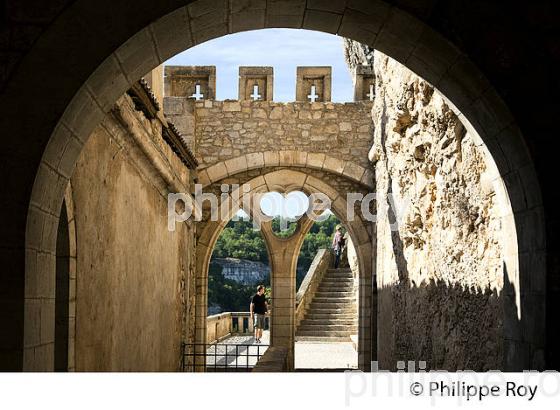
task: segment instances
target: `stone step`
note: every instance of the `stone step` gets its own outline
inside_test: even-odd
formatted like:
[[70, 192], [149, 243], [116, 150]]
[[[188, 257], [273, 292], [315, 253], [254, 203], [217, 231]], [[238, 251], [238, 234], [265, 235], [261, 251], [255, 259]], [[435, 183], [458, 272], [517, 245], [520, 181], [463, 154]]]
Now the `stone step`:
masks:
[[355, 296], [354, 292], [346, 290], [318, 290], [315, 294], [315, 295], [314, 299], [319, 298], [341, 297], [348, 298], [352, 298]]
[[341, 294], [345, 294], [346, 293], [352, 296], [356, 296], [356, 292], [352, 289], [342, 288], [333, 287], [321, 288], [321, 287], [317, 289], [316, 294], [317, 296], [317, 293], [331, 293], [335, 294], [336, 293]]
[[332, 274], [326, 273], [321, 280], [324, 281], [328, 280], [337, 281], [348, 281], [352, 280], [353, 282], [354, 278], [353, 275], [344, 273], [334, 273]]
[[353, 275], [350, 271], [350, 273], [344, 272], [334, 272], [330, 273], [326, 273], [323, 277], [323, 279], [336, 279], [340, 278], [345, 279], [353, 279]]
[[347, 272], [351, 272], [350, 273], [353, 271], [349, 268], [328, 268], [326, 272], [329, 273]]
[[354, 283], [352, 282], [344, 283], [346, 282], [323, 282], [318, 285], [318, 289], [321, 288], [328, 288], [347, 289], [354, 289]]
[[296, 334], [296, 343], [297, 341], [308, 342], [322, 342], [326, 343], [347, 342], [351, 341], [351, 340], [350, 336], [314, 336], [301, 336]]
[[341, 317], [346, 317], [343, 315], [357, 315], [357, 310], [354, 306], [350, 306], [345, 308], [338, 308], [334, 307], [328, 308], [321, 307], [313, 309], [308, 309], [306, 315], [312, 316], [315, 315], [328, 315], [332, 316], [337, 315]]
[[350, 335], [355, 333], [355, 331], [317, 331], [299, 330], [296, 332], [296, 336], [311, 337], [317, 337], [315, 336], [322, 337], [350, 337]]
[[341, 287], [354, 288], [354, 282], [355, 281], [352, 280], [348, 281], [338, 281], [340, 282], [334, 281], [322, 281], [319, 285], [319, 287]]
[[321, 284], [325, 283], [330, 284], [334, 284], [332, 283], [339, 284], [352, 284], [354, 283], [354, 279], [349, 277], [325, 277], [321, 280]]
[[305, 316], [303, 320], [357, 320], [357, 312], [353, 313], [349, 312], [350, 313], [345, 313], [337, 311], [332, 313], [324, 312], [308, 311]]
[[312, 299], [311, 303], [352, 303], [356, 301], [356, 299], [353, 295], [351, 296], [342, 296], [335, 295], [331, 296], [316, 296]]
[[318, 297], [323, 297], [327, 298], [334, 297], [342, 297], [353, 298], [357, 300], [357, 296], [355, 292], [353, 291], [346, 290], [342, 289], [332, 289], [328, 290], [317, 290], [312, 300], [316, 299]]
[[317, 313], [318, 314], [329, 314], [333, 315], [342, 314], [353, 314], [358, 311], [352, 304], [347, 306], [320, 306], [312, 307], [306, 312], [309, 314]]
[[351, 302], [343, 302], [332, 301], [328, 302], [312, 302], [309, 306], [309, 311], [313, 311], [317, 309], [319, 310], [324, 309], [335, 310], [339, 310], [341, 311], [346, 310], [355, 309], [355, 303]]
[[329, 285], [348, 286], [354, 286], [354, 281], [353, 279], [340, 278], [336, 279], [323, 279], [319, 285]]
[[340, 308], [321, 308], [310, 310], [309, 309], [303, 319], [310, 318], [324, 318], [328, 317], [333, 318], [338, 317], [345, 320], [349, 316], [353, 317], [357, 317], [358, 313], [356, 308], [351, 307], [342, 309]]
[[357, 321], [357, 315], [347, 314], [343, 314], [342, 318], [340, 313], [336, 313], [334, 314], [313, 314], [309, 316], [306, 316], [302, 321], [302, 322], [306, 320], [317, 321], [342, 320], [355, 321]]
[[304, 326], [311, 325], [309, 326], [330, 325], [356, 326], [357, 326], [357, 318], [349, 318], [341, 319], [337, 317], [335, 318], [319, 318], [321, 319], [314, 318], [314, 319], [306, 317], [300, 324], [300, 326]]
[[356, 304], [356, 292], [354, 278], [351, 270], [347, 268], [340, 269], [329, 269], [320, 283], [303, 319], [297, 329], [296, 336], [298, 340], [302, 340], [330, 342], [350, 342], [350, 334], [356, 334], [358, 329], [358, 316]]
[[357, 324], [334, 324], [319, 323], [315, 324], [301, 324], [298, 329], [298, 332], [313, 331], [350, 331], [354, 332], [357, 331]]
[[349, 273], [352, 274], [352, 270], [349, 268], [340, 268], [336, 269], [332, 268], [328, 268], [326, 271], [327, 274], [345, 273]]
[[331, 281], [322, 281], [319, 285], [318, 287], [334, 287], [353, 288], [354, 286], [354, 282], [352, 281], [343, 282]]

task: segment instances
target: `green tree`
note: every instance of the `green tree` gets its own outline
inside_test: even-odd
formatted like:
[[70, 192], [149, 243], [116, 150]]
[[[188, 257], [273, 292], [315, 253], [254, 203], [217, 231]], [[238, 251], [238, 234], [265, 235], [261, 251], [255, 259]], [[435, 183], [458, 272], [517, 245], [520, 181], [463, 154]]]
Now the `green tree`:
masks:
[[[243, 220], [229, 222], [218, 239], [213, 253], [212, 258], [223, 258], [230, 257], [261, 262], [269, 265], [268, 254], [264, 240], [260, 231], [253, 229], [252, 222]], [[209, 305], [219, 305], [223, 311], [247, 311], [251, 295], [255, 293], [257, 284], [244, 285], [229, 279], [225, 279], [222, 273], [221, 266], [211, 262], [209, 274], [208, 301]], [[341, 222], [332, 214], [324, 220], [313, 224], [305, 238], [298, 257], [296, 283], [298, 289], [318, 250], [322, 248], [330, 249], [332, 238], [336, 227]], [[288, 230], [280, 231], [281, 218], [275, 218], [272, 222], [273, 229], [278, 236], [289, 237], [295, 230], [298, 224], [293, 222], [288, 224]], [[270, 279], [268, 278], [264, 284], [270, 293]]]

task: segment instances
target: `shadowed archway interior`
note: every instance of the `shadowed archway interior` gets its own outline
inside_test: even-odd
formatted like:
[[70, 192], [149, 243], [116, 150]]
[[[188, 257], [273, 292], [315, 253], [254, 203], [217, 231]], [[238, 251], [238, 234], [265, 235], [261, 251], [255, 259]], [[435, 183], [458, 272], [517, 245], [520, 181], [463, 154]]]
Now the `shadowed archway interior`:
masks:
[[[8, 133], [7, 147], [21, 147], [21, 141], [32, 142], [24, 155], [21, 149], [14, 149], [15, 158], [27, 158], [25, 165], [14, 166], [24, 184], [10, 183], [15, 200], [6, 205], [6, 212], [13, 217], [6, 231], [12, 240], [3, 256], [16, 271], [4, 301], [10, 313], [5, 316], [10, 332], [2, 347], [7, 369], [52, 370], [53, 362], [49, 332], [45, 332], [46, 339], [30, 340], [34, 317], [30, 315], [29, 304], [50, 306], [56, 295], [39, 296], [24, 288], [36, 278], [55, 282], [54, 264], [36, 264], [38, 256], [54, 259], [59, 212], [67, 183], [84, 143], [111, 105], [140, 77], [173, 55], [196, 44], [233, 32], [270, 27], [303, 28], [341, 35], [372, 46], [407, 66], [435, 86], [446, 98], [470, 133], [478, 137], [497, 167], [496, 177], [508, 181], [501, 194], [510, 201], [513, 213], [509, 215], [516, 229], [509, 257], [516, 261], [510, 280], [517, 292], [518, 310], [523, 315], [529, 312], [544, 311], [544, 298], [539, 298], [539, 284], [545, 281], [545, 237], [544, 214], [537, 175], [522, 135], [508, 109], [489, 83], [467, 56], [422, 21], [421, 12], [416, 16], [384, 2], [335, 1], [326, 6], [300, 1], [273, 1], [240, 7], [240, 3], [200, 0], [186, 6], [175, 4], [138, 6], [137, 17], [126, 24], [120, 24], [130, 13], [123, 3], [106, 7], [81, 0], [66, 9], [35, 44], [34, 48], [19, 66], [5, 90], [6, 100], [12, 101], [18, 91], [17, 84], [27, 82], [21, 98], [30, 97], [40, 89], [38, 98], [29, 98], [25, 106], [30, 119], [18, 133]], [[530, 368], [541, 362], [545, 343], [544, 324], [534, 329], [524, 320], [527, 329], [508, 336], [506, 367], [513, 369]], [[41, 76], [33, 77], [32, 73], [47, 57], [64, 80], [64, 86], [46, 84]], [[116, 30], [110, 38], [90, 31], [102, 26], [86, 21], [94, 16]], [[87, 54], [88, 37], [95, 40], [94, 53]], [[6, 107], [2, 122], [9, 118], [16, 107]], [[63, 41], [69, 34], [65, 28], [70, 26], [74, 30], [70, 41]], [[90, 6], [98, 10], [89, 16]], [[55, 324], [43, 323], [46, 328]]]

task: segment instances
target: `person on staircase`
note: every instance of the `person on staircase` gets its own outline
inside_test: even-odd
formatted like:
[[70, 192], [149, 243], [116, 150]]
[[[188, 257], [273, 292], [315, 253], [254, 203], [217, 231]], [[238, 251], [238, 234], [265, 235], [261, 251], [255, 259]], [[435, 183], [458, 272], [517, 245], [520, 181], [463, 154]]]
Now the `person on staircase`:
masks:
[[339, 266], [341, 257], [346, 241], [341, 229], [340, 225], [338, 225], [335, 232], [332, 243], [332, 248], [334, 252], [335, 256], [334, 267], [336, 270]]

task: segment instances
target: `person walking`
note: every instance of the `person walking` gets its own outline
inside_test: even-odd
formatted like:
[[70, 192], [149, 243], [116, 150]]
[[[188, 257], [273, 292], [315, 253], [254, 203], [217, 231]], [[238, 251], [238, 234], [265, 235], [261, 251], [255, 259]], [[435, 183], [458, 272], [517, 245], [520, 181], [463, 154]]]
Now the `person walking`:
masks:
[[343, 249], [345, 245], [345, 239], [340, 226], [336, 226], [336, 231], [333, 238], [332, 244], [332, 248], [335, 254], [335, 258], [334, 267], [336, 269], [339, 267], [340, 259]]
[[256, 343], [261, 343], [262, 336], [265, 323], [265, 316], [268, 310], [268, 306], [266, 301], [265, 292], [265, 288], [262, 284], [257, 287], [257, 293], [252, 297], [250, 307], [250, 312], [251, 320], [253, 320]]

